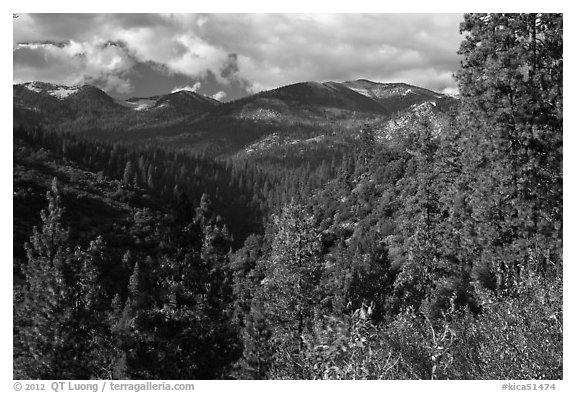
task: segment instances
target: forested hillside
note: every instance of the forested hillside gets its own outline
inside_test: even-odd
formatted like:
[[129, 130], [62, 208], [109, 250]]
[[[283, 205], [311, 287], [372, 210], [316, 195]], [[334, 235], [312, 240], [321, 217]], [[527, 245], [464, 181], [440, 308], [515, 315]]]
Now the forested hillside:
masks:
[[[318, 138], [306, 145], [273, 143], [225, 159], [165, 145], [86, 139], [76, 134], [25, 124], [14, 127], [14, 379], [563, 379], [563, 227], [563, 18], [555, 14], [467, 14], [462, 22], [461, 67], [456, 76], [461, 95], [457, 111], [446, 111], [439, 127], [430, 116], [407, 115], [394, 121], [402, 122], [402, 132], [384, 135], [381, 125], [366, 120], [359, 137], [341, 145]], [[328, 86], [296, 85], [311, 100], [320, 100]], [[382, 88], [365, 81], [350, 85], [358, 90]], [[372, 96], [385, 101], [385, 90], [370, 90]], [[363, 98], [345, 93], [358, 105], [368, 105]], [[266, 100], [287, 93], [282, 90], [262, 95]]]

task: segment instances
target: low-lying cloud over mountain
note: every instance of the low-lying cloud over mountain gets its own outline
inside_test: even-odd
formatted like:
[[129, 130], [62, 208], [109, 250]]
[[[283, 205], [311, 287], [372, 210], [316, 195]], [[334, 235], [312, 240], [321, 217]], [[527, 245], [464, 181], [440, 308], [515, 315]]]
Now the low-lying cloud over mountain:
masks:
[[180, 91], [188, 91], [195, 92], [199, 90], [201, 86], [201, 84], [200, 82], [196, 82], [193, 86], [185, 85], [187, 86], [180, 86], [174, 87], [171, 91], [171, 93], [174, 93]]
[[455, 85], [452, 76], [458, 65], [457, 51], [461, 38], [458, 32], [460, 14], [23, 14], [14, 20], [14, 83], [38, 80], [67, 84], [92, 83], [115, 95], [122, 97], [153, 94], [152, 87], [164, 85], [163, 91], [179, 86], [193, 86], [201, 82], [200, 93], [233, 99], [252, 93], [304, 80], [351, 80], [360, 77], [390, 82], [403, 81], [439, 91], [455, 92]]

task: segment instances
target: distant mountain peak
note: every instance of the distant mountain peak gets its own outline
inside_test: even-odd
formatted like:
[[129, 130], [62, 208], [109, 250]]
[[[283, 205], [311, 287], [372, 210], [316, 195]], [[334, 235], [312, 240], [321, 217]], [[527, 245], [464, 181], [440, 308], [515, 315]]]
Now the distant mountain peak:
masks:
[[58, 99], [63, 100], [82, 91], [87, 91], [91, 90], [101, 92], [99, 93], [106, 94], [95, 86], [87, 85], [76, 85], [70, 86], [59, 84], [37, 81], [33, 81], [31, 82], [27, 82], [16, 86], [21, 86], [32, 92], [44, 94], [49, 95]]
[[[138, 96], [126, 100], [114, 99], [98, 88], [90, 85], [66, 86], [35, 81], [13, 86], [14, 123], [55, 125], [78, 132], [89, 132], [95, 135], [102, 131], [105, 138], [109, 137], [109, 131], [121, 130], [130, 131], [125, 133], [114, 132], [114, 139], [152, 139], [162, 136], [164, 143], [176, 143], [197, 151], [209, 151], [213, 154], [228, 154], [242, 146], [249, 146], [259, 140], [263, 140], [256, 151], [283, 148], [305, 149], [317, 143], [343, 143], [347, 137], [355, 135], [364, 124], [372, 124], [377, 128], [386, 127], [386, 136], [403, 135], [410, 130], [409, 123], [421, 116], [436, 119], [440, 130], [445, 114], [459, 101], [446, 95], [405, 83], [383, 83], [362, 79], [342, 82], [329, 81], [325, 82], [308, 81], [296, 83], [252, 95], [230, 102], [222, 103], [212, 98], [190, 90], [182, 90], [171, 93], [146, 97]], [[281, 143], [267, 136], [275, 132], [282, 136]]]
[[171, 114], [175, 116], [180, 116], [184, 115], [197, 114], [207, 111], [212, 108], [221, 104], [220, 102], [210, 97], [188, 90], [179, 90], [174, 92], [163, 95], [158, 95], [147, 97], [132, 97], [124, 101], [119, 101], [120, 104], [136, 111], [157, 111], [166, 112], [166, 115]]
[[445, 95], [420, 87], [401, 82], [387, 83], [382, 83], [374, 82], [363, 79], [353, 81], [348, 81], [341, 84], [358, 93], [371, 98], [379, 102], [384, 105], [388, 105], [391, 100], [397, 101], [399, 98], [404, 100], [413, 101], [413, 103], [419, 102], [426, 100], [435, 101], [446, 97]]
[[213, 103], [220, 104], [220, 101], [208, 96], [188, 90], [180, 90], [175, 92], [174, 92], [167, 95], [166, 97], [184, 97], [193, 99], [200, 102], [208, 102]]
[[351, 81], [347, 81], [343, 83], [345, 84], [358, 83], [364, 84], [368, 84], [373, 85], [384, 84], [382, 83], [373, 81], [366, 79], [361, 79], [363, 78]]

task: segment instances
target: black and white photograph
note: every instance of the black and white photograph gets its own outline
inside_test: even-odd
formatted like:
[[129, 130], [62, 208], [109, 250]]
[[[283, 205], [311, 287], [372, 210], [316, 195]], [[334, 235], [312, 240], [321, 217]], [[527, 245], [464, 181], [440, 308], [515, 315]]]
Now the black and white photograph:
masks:
[[[563, 224], [563, 13], [538, 13], [46, 13], [13, 13], [12, 377], [15, 390], [89, 391], [92, 385], [74, 380], [110, 381], [105, 390], [135, 390], [127, 381], [148, 381], [139, 391], [154, 391], [153, 382], [182, 391], [204, 390], [190, 381], [235, 380], [468, 380], [497, 380], [492, 390], [557, 390], [564, 379]], [[30, 380], [70, 381], [62, 385], [29, 385]]]

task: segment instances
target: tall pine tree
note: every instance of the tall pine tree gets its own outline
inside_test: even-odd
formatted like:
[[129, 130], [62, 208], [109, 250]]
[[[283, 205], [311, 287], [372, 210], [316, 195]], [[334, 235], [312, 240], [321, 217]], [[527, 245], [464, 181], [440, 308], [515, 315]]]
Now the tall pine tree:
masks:
[[558, 267], [561, 262], [562, 204], [562, 86], [563, 64], [562, 41], [562, 14], [468, 14], [459, 29], [466, 35], [459, 52], [463, 57], [461, 68], [457, 75], [462, 101], [461, 121], [465, 126], [460, 140], [463, 150], [464, 177], [468, 188], [467, 204], [471, 207], [479, 253], [475, 261], [476, 273], [488, 271], [493, 275], [497, 287], [504, 289], [518, 281], [520, 274], [528, 268], [545, 273]]
[[26, 278], [26, 286], [23, 292], [23, 299], [17, 310], [20, 319], [23, 323], [18, 332], [15, 355], [15, 367], [23, 378], [58, 379], [88, 379], [100, 375], [98, 362], [103, 358], [104, 343], [101, 334], [103, 330], [101, 314], [104, 301], [102, 290], [99, 285], [100, 269], [103, 263], [103, 253], [104, 245], [101, 239], [92, 242], [87, 250], [75, 249], [70, 240], [70, 230], [63, 225], [63, 209], [57, 180], [54, 178], [51, 189], [47, 192], [48, 208], [41, 212], [42, 227], [34, 229], [30, 242], [25, 245], [28, 258], [28, 263], [24, 270]]
[[305, 207], [292, 201], [284, 207], [281, 213], [274, 220], [275, 233], [270, 252], [266, 259], [266, 275], [256, 302], [264, 305], [264, 314], [273, 327], [272, 340], [276, 349], [273, 371], [275, 378], [304, 378], [306, 370], [302, 366], [303, 347], [302, 334], [312, 328], [319, 299], [318, 287], [322, 272], [319, 238], [315, 230], [313, 216], [306, 211]]

